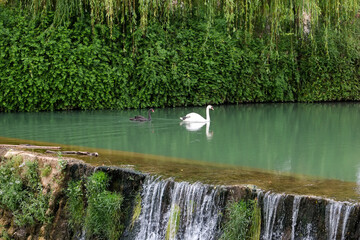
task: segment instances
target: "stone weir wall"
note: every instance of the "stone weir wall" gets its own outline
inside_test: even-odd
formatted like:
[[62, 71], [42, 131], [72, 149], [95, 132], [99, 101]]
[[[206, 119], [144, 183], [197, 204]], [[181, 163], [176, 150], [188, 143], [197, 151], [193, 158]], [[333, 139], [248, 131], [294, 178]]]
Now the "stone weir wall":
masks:
[[[359, 204], [344, 202], [338, 202], [311, 196], [298, 196], [268, 192], [251, 187], [243, 186], [214, 186], [198, 183], [177, 182], [171, 179], [164, 179], [124, 168], [105, 166], [95, 167], [73, 158], [67, 158], [57, 155], [48, 155], [32, 152], [16, 150], [0, 149], [1, 162], [0, 166], [1, 174], [10, 174], [7, 179], [0, 177], [0, 232], [0, 239], [187, 239], [220, 239], [225, 225], [230, 220], [226, 210], [229, 205], [242, 200], [256, 199], [261, 213], [260, 231], [256, 238], [263, 239], [360, 239], [360, 208]], [[114, 215], [113, 219], [118, 222], [114, 231], [121, 234], [111, 235], [101, 231], [101, 224], [108, 226], [112, 224], [100, 219], [100, 232], [91, 233], [81, 224], [76, 226], [76, 219], [70, 217], [82, 207], [69, 208], [69, 183], [74, 182], [85, 181], [96, 172], [105, 172], [109, 178], [106, 195], [113, 197], [112, 193], [118, 193], [123, 197], [119, 210], [122, 214]], [[39, 185], [34, 191], [41, 191], [34, 195], [30, 195], [31, 185], [31, 180], [37, 177], [26, 172], [34, 166], [30, 163], [36, 163], [38, 175]], [[90, 203], [90, 195], [80, 195], [80, 199], [84, 202], [84, 208], [95, 208], [102, 205], [100, 197]], [[25, 201], [32, 196], [36, 196], [34, 202], [44, 202], [38, 200], [40, 195], [47, 195], [46, 204], [35, 204]], [[28, 196], [20, 199], [21, 192], [16, 192], [14, 187], [18, 182], [21, 186], [21, 191], [27, 191]], [[89, 187], [88, 183], [80, 186], [78, 193]], [[9, 191], [14, 191], [14, 196], [19, 197], [19, 202], [13, 197], [9, 197]], [[81, 215], [87, 225], [96, 220], [85, 220], [85, 215]], [[44, 215], [38, 214], [45, 205], [46, 209]], [[12, 165], [6, 170], [5, 165], [12, 160]], [[21, 204], [21, 199], [27, 203]], [[32, 206], [33, 211], [27, 207]], [[17, 179], [15, 173], [19, 175]]]

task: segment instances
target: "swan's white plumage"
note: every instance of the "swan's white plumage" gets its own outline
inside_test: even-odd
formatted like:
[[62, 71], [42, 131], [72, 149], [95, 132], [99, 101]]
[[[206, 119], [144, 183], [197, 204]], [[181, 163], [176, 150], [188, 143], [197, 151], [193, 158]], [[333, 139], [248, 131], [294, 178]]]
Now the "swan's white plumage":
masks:
[[179, 118], [185, 122], [200, 122], [198, 123], [205, 122], [210, 122], [210, 118], [209, 109], [214, 110], [212, 106], [210, 105], [208, 105], [206, 109], [206, 119], [202, 117], [202, 116], [197, 113], [190, 113], [183, 117], [181, 117]]

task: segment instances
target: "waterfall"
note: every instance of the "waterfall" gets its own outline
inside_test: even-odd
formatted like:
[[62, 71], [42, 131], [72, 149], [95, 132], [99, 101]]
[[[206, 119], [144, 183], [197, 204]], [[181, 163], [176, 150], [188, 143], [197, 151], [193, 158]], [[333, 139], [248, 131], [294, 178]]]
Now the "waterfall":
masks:
[[262, 236], [262, 239], [272, 239], [274, 234], [275, 235], [282, 235], [281, 231], [277, 230], [279, 231], [274, 232], [274, 226], [279, 227], [281, 230], [282, 226], [276, 226], [275, 222], [277, 215], [277, 211], [280, 200], [283, 195], [278, 194], [274, 193], [266, 192], [264, 196], [263, 203], [264, 204], [263, 209], [264, 214], [265, 224], [264, 232]]
[[178, 239], [213, 239], [217, 233], [215, 233], [219, 217], [219, 208], [217, 205], [216, 196], [219, 194], [217, 189], [209, 189], [209, 187], [199, 183], [191, 184], [183, 182], [179, 183], [176, 183], [174, 188], [171, 205], [179, 206], [182, 211], [181, 218], [182, 222], [178, 232]]
[[313, 226], [312, 228], [313, 225], [310, 223], [308, 223], [306, 227], [306, 238], [305, 236], [304, 240], [315, 240], [315, 238], [311, 236], [311, 233], [313, 229], [312, 230]]
[[335, 202], [331, 201], [327, 206], [326, 219], [328, 234], [328, 239], [332, 240], [332, 239], [336, 240], [338, 235], [339, 235], [339, 231], [341, 231], [341, 239], [345, 239], [346, 237], [346, 227], [348, 223], [349, 217], [354, 206], [347, 203], [339, 202]]
[[160, 181], [154, 178], [148, 178], [145, 183], [143, 187], [142, 200], [142, 209], [141, 213], [139, 217], [140, 225], [140, 229], [135, 239], [138, 240], [146, 239], [153, 240], [165, 238], [164, 237], [165, 234], [162, 228], [163, 222], [167, 221], [167, 213], [163, 214], [162, 208], [164, 203], [164, 192], [166, 188], [170, 182], [166, 181]]
[[351, 212], [354, 207], [354, 205], [345, 205], [345, 212], [343, 221], [342, 232], [341, 240], [345, 240], [346, 228], [347, 223], [348, 225], [348, 220]]
[[327, 211], [328, 215], [326, 217], [328, 229], [328, 238], [329, 240], [333, 239], [336, 240], [336, 237], [339, 224], [340, 220], [341, 212], [343, 205], [343, 204], [336, 202], [331, 202], [331, 203], [327, 205]]
[[[288, 239], [295, 240], [300, 239], [311, 240], [315, 239], [338, 240], [344, 240], [349, 238], [350, 234], [354, 234], [356, 227], [353, 222], [354, 214], [358, 214], [358, 210], [355, 211], [355, 207], [358, 208], [358, 204], [351, 204], [347, 202], [338, 202], [328, 199], [322, 199], [314, 197], [297, 195], [293, 196], [289, 195], [267, 192], [263, 195], [262, 202], [262, 230], [261, 239], [266, 240], [277, 239]], [[261, 199], [262, 193], [257, 197]]]
[[147, 178], [143, 187], [142, 198], [142, 210], [137, 223], [139, 228], [135, 239], [149, 239], [153, 240], [158, 239], [172, 239], [207, 240], [216, 239], [219, 235], [219, 223], [221, 219], [224, 204], [221, 195], [221, 188], [197, 183], [192, 184], [185, 182], [174, 182], [167, 180], [161, 180], [157, 178], [151, 177]]
[[293, 203], [292, 218], [292, 227], [291, 236], [291, 240], [295, 240], [295, 230], [298, 214], [300, 205], [301, 197], [302, 196], [295, 196], [294, 199]]
[[[218, 240], [221, 234], [220, 224], [224, 213], [227, 187], [214, 186], [198, 183], [178, 182], [152, 177], [147, 177], [143, 185], [141, 199], [141, 213], [134, 226], [131, 239], [140, 240], [144, 239], [155, 240], [161, 239], [170, 240]], [[357, 219], [358, 209], [358, 204], [353, 204], [308, 196], [290, 195], [258, 191], [258, 197], [261, 208], [261, 232], [260, 239], [267, 240], [289, 239], [294, 240], [302, 239], [309, 240], [319, 239], [324, 240], [340, 239], [344, 240], [349, 238], [349, 234], [353, 234], [357, 226], [352, 219]], [[230, 194], [236, 194], [235, 190]]]

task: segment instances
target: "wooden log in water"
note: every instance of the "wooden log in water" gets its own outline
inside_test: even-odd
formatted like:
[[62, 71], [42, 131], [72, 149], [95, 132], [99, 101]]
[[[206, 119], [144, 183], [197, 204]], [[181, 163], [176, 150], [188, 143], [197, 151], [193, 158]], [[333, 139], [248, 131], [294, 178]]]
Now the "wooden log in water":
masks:
[[54, 151], [48, 150], [44, 153], [60, 154], [69, 154], [84, 155], [93, 156], [97, 157], [99, 154], [96, 152], [90, 152], [74, 151]]
[[58, 146], [42, 146], [27, 144], [12, 145], [10, 144], [0, 144], [0, 148], [15, 148], [19, 149], [17, 148], [28, 149], [48, 149], [59, 150], [62, 148]]

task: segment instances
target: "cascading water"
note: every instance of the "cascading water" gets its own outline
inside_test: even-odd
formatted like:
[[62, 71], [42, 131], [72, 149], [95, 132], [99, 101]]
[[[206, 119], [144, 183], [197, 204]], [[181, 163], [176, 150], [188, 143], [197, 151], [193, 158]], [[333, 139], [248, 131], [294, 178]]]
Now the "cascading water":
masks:
[[[234, 201], [248, 200], [254, 197], [254, 189], [242, 186], [214, 186], [198, 183], [176, 182], [172, 180], [161, 180], [160, 178], [143, 176], [141, 183], [141, 213], [134, 205], [134, 215], [123, 236], [123, 240], [205, 240], [218, 240], [224, 230], [220, 228], [226, 224], [228, 214], [225, 210], [227, 205]], [[261, 240], [337, 240], [360, 239], [360, 224], [358, 220], [360, 216], [360, 205], [346, 202], [336, 202], [332, 200], [309, 196], [281, 194], [269, 192], [265, 193], [258, 189], [257, 201], [261, 210], [261, 225], [258, 233]], [[86, 233], [78, 233], [78, 239], [86, 239]]]
[[175, 184], [171, 206], [179, 206], [182, 211], [182, 225], [178, 232], [178, 239], [212, 239], [217, 235], [215, 233], [220, 214], [219, 203], [218, 195], [219, 197], [219, 191], [199, 183], [191, 184], [183, 182]]
[[140, 227], [139, 231], [135, 239], [140, 240], [145, 239], [154, 240], [159, 239], [163, 239], [165, 235], [163, 227], [163, 222], [166, 222], [168, 219], [168, 214], [163, 212], [165, 197], [164, 193], [168, 186], [170, 182], [168, 181], [159, 181], [158, 179], [148, 178], [145, 183], [143, 187], [142, 200], [142, 209], [141, 213], [139, 217]]
[[329, 240], [336, 240], [336, 237], [338, 228], [340, 221], [341, 212], [343, 205], [343, 204], [336, 202], [332, 202], [326, 206], [328, 208], [326, 212], [327, 214], [326, 218], [327, 222], [327, 226], [329, 236], [328, 237]]
[[313, 227], [311, 226], [314, 226], [310, 223], [308, 223], [306, 227], [305, 238], [302, 240], [315, 240], [315, 239], [311, 234], [312, 230], [313, 232]]
[[346, 230], [347, 225], [348, 223], [349, 217], [351, 213], [355, 206], [356, 205], [345, 205], [345, 212], [344, 216], [342, 229], [341, 240], [345, 240]]
[[[168, 179], [164, 180], [155, 177], [147, 176], [142, 184], [141, 203], [141, 212], [132, 229], [127, 234], [126, 239], [169, 240], [218, 240], [223, 232], [220, 228], [223, 224], [226, 206], [231, 203], [231, 199], [238, 201], [254, 197], [254, 191], [240, 186], [236, 187], [212, 186], [199, 183], [177, 182]], [[331, 240], [360, 239], [359, 229], [360, 225], [357, 221], [360, 214], [360, 204], [351, 204], [347, 202], [340, 202], [316, 197], [273, 193], [257, 190], [258, 203], [261, 210], [261, 221], [260, 240], [281, 240], [285, 239], [298, 240]]]
[[299, 196], [295, 196], [294, 199], [293, 203], [292, 216], [292, 227], [291, 236], [291, 240], [295, 240], [295, 230], [298, 214], [300, 206], [301, 197]]
[[282, 235], [282, 231], [281, 230], [282, 226], [276, 226], [275, 222], [277, 217], [277, 211], [280, 200], [281, 199], [283, 195], [268, 192], [264, 194], [263, 203], [263, 213], [265, 221], [264, 232], [262, 236], [262, 239], [272, 239], [273, 237], [278, 238]]
[[137, 223], [138, 229], [135, 239], [141, 240], [146, 239], [181, 239], [198, 240], [216, 239], [219, 235], [219, 224], [221, 220], [224, 202], [221, 193], [220, 187], [214, 187], [197, 183], [192, 184], [184, 182], [174, 182], [167, 180], [161, 180], [157, 178], [148, 177], [143, 187], [142, 200], [142, 210]]
[[350, 204], [341, 202], [335, 202], [331, 201], [327, 206], [326, 217], [326, 221], [328, 233], [328, 239], [330, 240], [334, 240], [339, 239], [339, 236], [341, 236], [341, 239], [346, 239], [346, 228], [348, 223], [349, 217], [354, 206]]
[[287, 239], [296, 240], [300, 239], [313, 240], [317, 239], [338, 240], [353, 239], [353, 235], [357, 230], [357, 223], [351, 222], [358, 217], [355, 209], [358, 205], [345, 202], [339, 202], [307, 196], [295, 196], [266, 192], [264, 195], [259, 194], [258, 198], [262, 199], [262, 232], [261, 239], [266, 240], [279, 239]]

